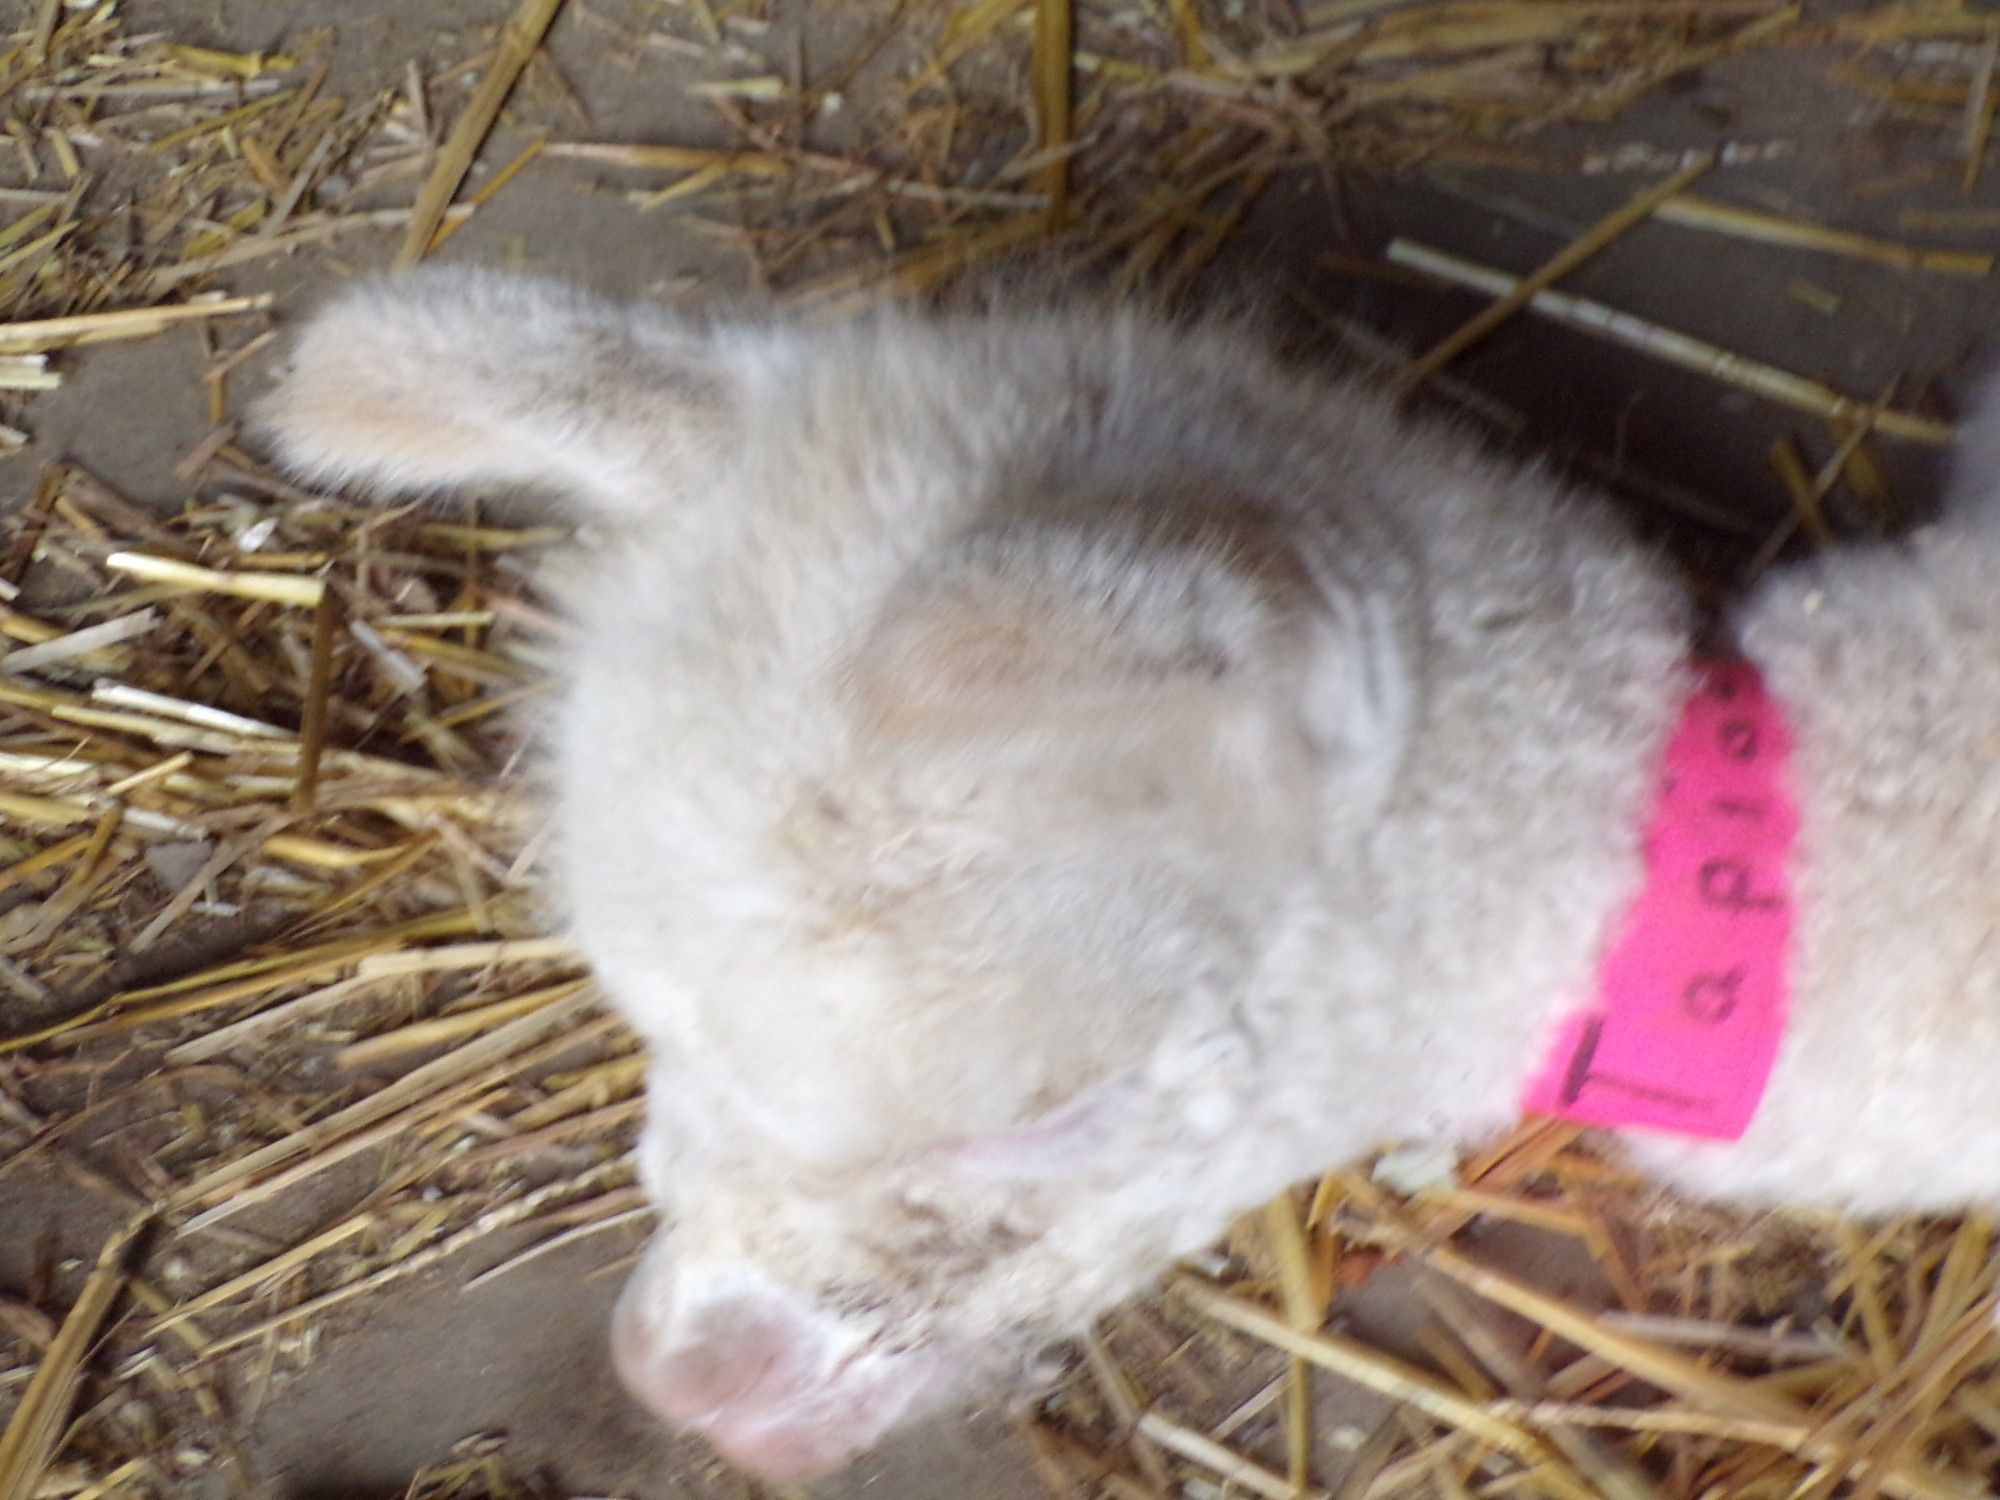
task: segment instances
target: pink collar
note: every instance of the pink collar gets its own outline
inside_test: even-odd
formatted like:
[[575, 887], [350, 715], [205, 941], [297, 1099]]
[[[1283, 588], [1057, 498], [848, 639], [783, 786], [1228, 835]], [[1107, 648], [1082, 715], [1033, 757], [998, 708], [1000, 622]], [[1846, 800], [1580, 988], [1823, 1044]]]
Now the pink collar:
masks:
[[1793, 917], [1787, 858], [1799, 823], [1786, 778], [1790, 743], [1784, 716], [1753, 666], [1704, 662], [1665, 755], [1663, 781], [1645, 837], [1645, 882], [1601, 957], [1593, 1005], [1562, 1022], [1546, 1060], [1523, 1096], [1526, 1111], [1604, 1127], [1636, 1127], [1694, 1137], [1733, 1141], [1744, 1133], [1764, 1094], [1783, 1032], [1789, 987], [1788, 947]]

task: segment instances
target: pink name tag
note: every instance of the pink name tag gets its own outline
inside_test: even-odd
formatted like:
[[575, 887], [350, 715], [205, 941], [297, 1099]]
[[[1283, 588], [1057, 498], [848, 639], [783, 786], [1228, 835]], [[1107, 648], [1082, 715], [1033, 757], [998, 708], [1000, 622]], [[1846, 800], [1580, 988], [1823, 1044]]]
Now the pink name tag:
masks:
[[1640, 1127], [1721, 1141], [1741, 1137], [1762, 1098], [1782, 1035], [1788, 998], [1788, 945], [1793, 921], [1787, 863], [1798, 822], [1785, 777], [1790, 743], [1783, 718], [1753, 667], [1707, 663], [1666, 752], [1663, 784], [1646, 834], [1646, 882], [1601, 960], [1596, 1004], [1563, 1022], [1550, 1058], [1523, 1098], [1526, 1111], [1603, 1127]]

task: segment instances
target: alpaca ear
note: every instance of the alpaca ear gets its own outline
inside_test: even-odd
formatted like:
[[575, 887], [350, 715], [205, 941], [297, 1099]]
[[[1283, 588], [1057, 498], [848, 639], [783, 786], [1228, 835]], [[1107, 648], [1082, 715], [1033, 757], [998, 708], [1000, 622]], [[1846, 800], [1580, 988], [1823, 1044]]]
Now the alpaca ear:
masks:
[[897, 585], [852, 664], [852, 685], [862, 713], [884, 731], [918, 737], [1088, 733], [1094, 729], [1191, 728], [1221, 715], [1284, 669], [1297, 646], [1285, 612], [1250, 578], [1216, 558], [1039, 527], [974, 533], [922, 561]]
[[552, 486], [594, 513], [620, 518], [658, 513], [662, 472], [731, 428], [733, 400], [707, 337], [654, 310], [611, 302], [564, 284], [485, 269], [429, 267], [402, 277], [369, 279], [349, 287], [307, 319], [294, 336], [280, 380], [254, 406], [250, 426], [295, 474], [327, 483], [362, 482], [400, 494], [492, 483]]
[[852, 696], [866, 726], [893, 739], [1023, 748], [1059, 756], [1065, 749], [1108, 772], [1161, 770], [1174, 782], [1217, 771], [1301, 775], [1308, 757], [1374, 757], [1385, 737], [1399, 739], [1401, 678], [1390, 629], [1370, 602], [1327, 587], [1307, 560], [1262, 537], [1259, 549], [1111, 540], [1050, 527], [974, 533], [918, 563], [894, 590], [849, 666]]

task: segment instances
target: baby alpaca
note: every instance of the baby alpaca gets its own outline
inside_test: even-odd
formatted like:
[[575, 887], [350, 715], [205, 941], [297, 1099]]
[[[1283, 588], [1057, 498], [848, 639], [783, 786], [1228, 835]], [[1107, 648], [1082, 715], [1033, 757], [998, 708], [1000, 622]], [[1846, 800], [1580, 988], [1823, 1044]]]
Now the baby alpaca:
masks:
[[[1068, 313], [698, 326], [534, 280], [454, 271], [354, 289], [308, 323], [261, 419], [301, 475], [407, 493], [504, 482], [560, 493], [595, 535], [549, 740], [560, 889], [577, 939], [653, 1059], [640, 1169], [666, 1224], [621, 1301], [612, 1343], [631, 1389], [751, 1471], [787, 1479], [837, 1466], [907, 1419], [994, 1387], [1282, 1186], [1398, 1137], [1475, 1141], [1508, 1125], [1559, 1021], [1589, 999], [1608, 930], [1642, 883], [1642, 835], [1666, 743], [1690, 691], [1690, 612], [1665, 566], [1617, 528], [1604, 504], [1355, 388], [1284, 369], [1243, 335]], [[2000, 402], [1976, 424], [1952, 516], [1906, 542], [1839, 553], [1767, 581], [1731, 624], [1789, 721], [1799, 832], [1792, 859], [1791, 1017], [1766, 1097], [1746, 1135], [1727, 1145], [1634, 1134], [1639, 1159], [1688, 1191], [1745, 1204], [1793, 1199], [1879, 1212], [2000, 1201], [2000, 835]]]

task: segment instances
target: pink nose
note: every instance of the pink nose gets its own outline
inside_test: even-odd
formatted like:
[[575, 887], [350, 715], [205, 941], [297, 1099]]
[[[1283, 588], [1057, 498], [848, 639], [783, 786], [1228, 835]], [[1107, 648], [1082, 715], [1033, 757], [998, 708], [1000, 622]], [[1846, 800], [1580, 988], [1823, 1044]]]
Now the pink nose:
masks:
[[666, 1349], [644, 1319], [622, 1310], [614, 1323], [612, 1353], [620, 1377], [635, 1397], [670, 1424], [700, 1431], [733, 1464], [771, 1483], [798, 1483], [836, 1469], [857, 1451], [852, 1431], [800, 1413], [808, 1389], [810, 1352], [781, 1311], [741, 1302], [701, 1308], [694, 1330], [672, 1330], [672, 1343]]
[[761, 1427], [740, 1432], [724, 1425], [710, 1430], [707, 1435], [712, 1446], [734, 1466], [770, 1485], [796, 1485], [819, 1479], [843, 1467], [860, 1451], [843, 1435], [825, 1428], [802, 1425], [790, 1427]]
[[706, 1310], [695, 1336], [663, 1352], [652, 1330], [638, 1317], [620, 1316], [613, 1325], [613, 1360], [626, 1386], [662, 1417], [677, 1425], [708, 1427], [730, 1408], [751, 1402], [763, 1387], [781, 1383], [793, 1343], [775, 1323], [733, 1308]]

